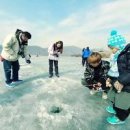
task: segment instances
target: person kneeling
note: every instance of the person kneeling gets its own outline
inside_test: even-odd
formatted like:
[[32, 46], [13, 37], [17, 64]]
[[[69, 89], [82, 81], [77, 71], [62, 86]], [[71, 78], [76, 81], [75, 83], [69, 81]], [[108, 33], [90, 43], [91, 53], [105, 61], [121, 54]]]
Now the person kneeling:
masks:
[[106, 84], [107, 74], [110, 67], [109, 64], [109, 62], [107, 61], [102, 60], [102, 56], [97, 52], [93, 52], [88, 59], [88, 63], [85, 70], [84, 74], [84, 78], [83, 78], [81, 83], [86, 87], [88, 87], [90, 90], [90, 94], [92, 94], [92, 95], [96, 93], [97, 92], [101, 91], [103, 92], [102, 97], [103, 99], [107, 99], [107, 93], [108, 87], [107, 89], [105, 82]]

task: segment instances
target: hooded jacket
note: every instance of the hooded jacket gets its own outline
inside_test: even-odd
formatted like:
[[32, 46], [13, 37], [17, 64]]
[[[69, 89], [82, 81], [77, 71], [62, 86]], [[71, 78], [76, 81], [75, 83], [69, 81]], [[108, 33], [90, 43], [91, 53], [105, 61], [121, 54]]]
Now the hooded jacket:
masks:
[[[18, 53], [20, 49], [20, 44], [22, 43], [20, 43], [16, 34], [15, 32], [15, 34], [11, 34], [7, 36], [2, 45], [3, 47], [1, 55], [3, 58], [9, 61], [15, 61], [19, 59], [20, 55]], [[26, 46], [25, 44], [23, 49], [25, 58], [27, 61], [29, 59], [29, 55], [27, 51], [27, 45]], [[20, 36], [20, 33], [19, 34]]]
[[48, 57], [49, 60], [54, 60], [58, 61], [59, 57], [59, 56], [61, 53], [62, 52], [57, 52], [59, 51], [54, 49], [54, 44], [51, 44], [48, 49], [49, 56]]

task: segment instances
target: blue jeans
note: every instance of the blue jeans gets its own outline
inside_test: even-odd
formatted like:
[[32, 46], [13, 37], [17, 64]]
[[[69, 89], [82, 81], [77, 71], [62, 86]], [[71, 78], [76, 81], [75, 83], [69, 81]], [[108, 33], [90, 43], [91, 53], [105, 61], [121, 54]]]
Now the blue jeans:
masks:
[[17, 81], [19, 78], [19, 74], [18, 74], [20, 66], [19, 68], [19, 61], [18, 60], [16, 61], [11, 61], [5, 60], [4, 59], [3, 64], [5, 75], [6, 81], [4, 81], [8, 84], [12, 82], [13, 81]]

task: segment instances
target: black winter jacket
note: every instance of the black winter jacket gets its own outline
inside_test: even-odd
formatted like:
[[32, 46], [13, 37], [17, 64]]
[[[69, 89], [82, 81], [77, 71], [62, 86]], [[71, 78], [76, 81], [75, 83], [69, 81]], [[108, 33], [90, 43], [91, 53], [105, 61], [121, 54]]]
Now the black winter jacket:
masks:
[[124, 86], [122, 91], [130, 92], [130, 42], [123, 50], [119, 55], [117, 61], [118, 68], [119, 74], [118, 80], [121, 84], [125, 85]]
[[99, 80], [97, 81], [93, 80], [95, 79], [94, 74], [95, 76], [94, 72], [95, 74], [94, 69], [94, 68], [88, 64], [87, 63], [86, 69], [84, 73], [84, 78], [85, 78], [87, 83], [89, 84], [93, 84], [97, 82], [100, 82], [100, 78], [102, 81], [102, 79], [106, 80], [107, 79], [107, 75], [109, 68], [110, 70], [109, 62], [107, 61], [102, 60], [101, 65], [99, 69], [99, 74], [98, 72]]

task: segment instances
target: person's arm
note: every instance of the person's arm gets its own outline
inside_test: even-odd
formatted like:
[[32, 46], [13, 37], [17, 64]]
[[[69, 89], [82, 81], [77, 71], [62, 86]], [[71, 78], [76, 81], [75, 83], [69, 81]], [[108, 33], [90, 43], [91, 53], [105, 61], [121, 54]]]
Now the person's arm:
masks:
[[125, 88], [126, 85], [130, 85], [130, 71], [129, 67], [130, 65], [130, 61], [129, 63], [130, 56], [129, 52], [127, 52], [123, 54], [122, 53], [121, 58], [120, 56], [117, 62], [119, 74], [118, 80], [120, 83], [124, 85]]
[[92, 84], [93, 82], [92, 76], [90, 72], [88, 67], [86, 67], [86, 69], [84, 73], [84, 77], [86, 81], [88, 84]]
[[102, 86], [106, 86], [106, 81], [108, 77], [108, 75], [107, 74], [110, 68], [110, 63], [107, 61], [102, 61], [102, 65], [103, 63], [101, 70], [102, 71], [99, 79], [98, 82], [102, 84]]
[[10, 35], [8, 36], [7, 36], [3, 43], [3, 48], [5, 52], [6, 50], [6, 54], [7, 53], [10, 55], [16, 55], [16, 53], [12, 48], [12, 47], [14, 43], [14, 38]]
[[0, 54], [0, 61], [3, 62], [5, 60]]
[[51, 55], [53, 55], [57, 52], [55, 52], [53, 47], [54, 45], [55, 44], [51, 44], [48, 49], [48, 53]]
[[82, 57], [84, 57], [84, 55], [85, 51], [82, 52]]
[[30, 58], [31, 58], [30, 54], [28, 52], [28, 46], [26, 45], [24, 45], [24, 54], [26, 63], [30, 64], [31, 62]]
[[102, 69], [103, 73], [102, 71], [102, 75], [100, 75], [100, 79], [105, 79], [105, 81], [108, 77], [108, 75], [107, 75], [110, 68], [110, 63], [107, 61], [105, 61]]
[[125, 86], [126, 85], [130, 85], [130, 73], [125, 71], [125, 69], [123, 73], [119, 75], [118, 80], [119, 82]]

